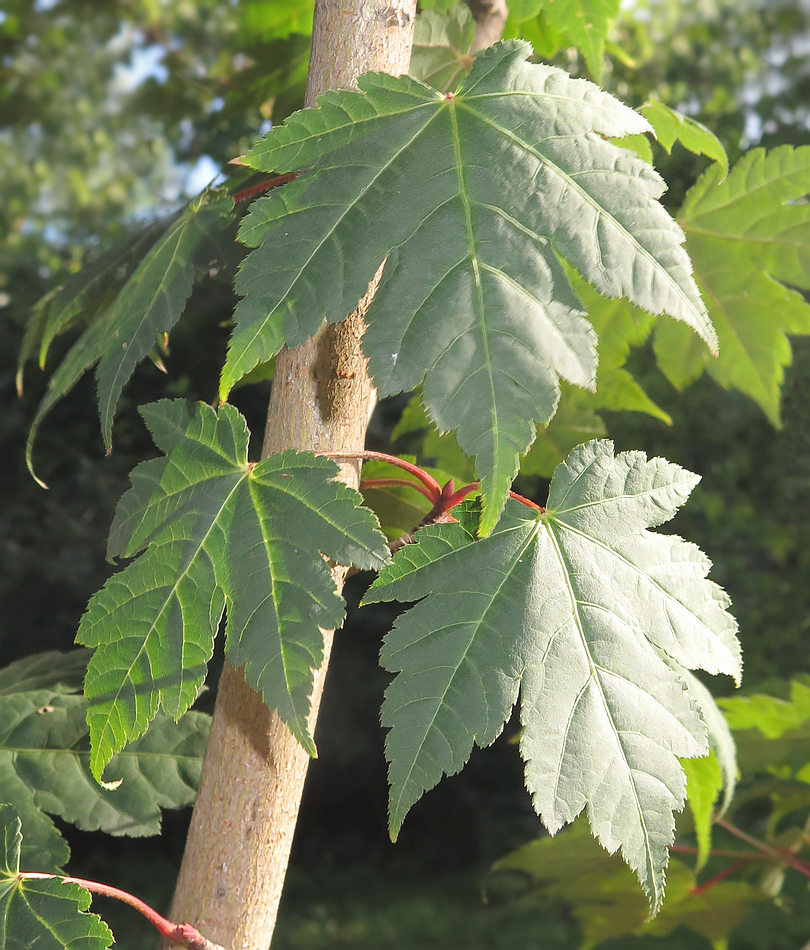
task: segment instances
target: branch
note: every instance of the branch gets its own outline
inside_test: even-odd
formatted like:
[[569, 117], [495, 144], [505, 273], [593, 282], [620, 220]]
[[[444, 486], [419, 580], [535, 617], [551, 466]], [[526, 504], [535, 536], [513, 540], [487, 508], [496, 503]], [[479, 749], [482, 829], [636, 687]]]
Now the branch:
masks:
[[65, 883], [76, 884], [93, 893], [119, 900], [134, 908], [154, 926], [163, 937], [191, 950], [226, 950], [222, 947], [210, 941], [201, 934], [190, 923], [175, 924], [163, 917], [143, 901], [127, 892], [114, 887], [96, 882], [78, 878], [47, 873], [20, 873], [20, 879], [39, 879], [60, 880]]

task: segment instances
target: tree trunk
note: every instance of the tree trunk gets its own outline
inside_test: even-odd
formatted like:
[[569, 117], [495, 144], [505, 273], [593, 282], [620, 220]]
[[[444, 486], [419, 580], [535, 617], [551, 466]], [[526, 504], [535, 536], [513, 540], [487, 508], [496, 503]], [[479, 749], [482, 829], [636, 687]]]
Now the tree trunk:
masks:
[[[243, 674], [226, 663], [220, 682], [209, 745], [171, 913], [173, 920], [192, 923], [209, 939], [230, 950], [267, 950], [272, 937], [309, 758], [274, 711], [269, 711], [260, 698], [244, 681]], [[262, 456], [290, 448], [319, 451], [361, 451], [375, 395], [360, 347], [364, 312], [374, 291], [379, 273], [359, 309], [340, 325], [324, 327], [314, 339], [293, 350], [283, 350], [277, 357]], [[372, 69], [398, 75], [408, 71], [416, 0], [317, 0], [306, 98], [307, 106], [325, 89], [353, 87], [357, 76]], [[334, 633], [325, 630], [324, 662], [315, 675], [309, 728], [314, 729]], [[360, 473], [358, 463], [342, 466], [343, 479], [356, 487]], [[345, 570], [334, 571], [337, 584], [342, 587]]]

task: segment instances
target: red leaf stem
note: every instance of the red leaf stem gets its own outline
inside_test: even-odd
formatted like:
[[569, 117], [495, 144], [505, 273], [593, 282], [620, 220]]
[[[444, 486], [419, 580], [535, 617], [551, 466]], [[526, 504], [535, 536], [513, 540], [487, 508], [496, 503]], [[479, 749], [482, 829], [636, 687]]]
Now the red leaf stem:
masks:
[[423, 484], [411, 480], [394, 478], [376, 478], [361, 481], [361, 488], [366, 489], [376, 489], [388, 487], [410, 487], [422, 493], [430, 502], [434, 501], [429, 491]]
[[320, 454], [331, 459], [354, 459], [383, 461], [396, 466], [415, 476], [432, 494], [428, 496], [432, 502], [441, 498], [442, 489], [438, 482], [430, 475], [419, 467], [402, 459], [385, 453], [373, 451], [360, 451], [362, 452], [342, 453], [325, 452]]
[[[710, 857], [725, 857], [749, 860], [767, 860], [769, 856], [759, 853], [754, 853], [729, 850], [716, 849], [712, 849], [708, 852]], [[673, 852], [692, 855], [698, 855], [701, 849], [674, 844], [669, 848]]]
[[263, 182], [253, 185], [232, 193], [231, 197], [235, 203], [242, 202], [293, 180], [297, 177], [297, 173], [293, 172], [278, 175]]
[[726, 831], [744, 841], [764, 854], [769, 856], [778, 862], [786, 864], [810, 880], [810, 863], [801, 859], [789, 849], [772, 847], [745, 832], [723, 819], [716, 818], [715, 823]]
[[145, 917], [162, 936], [191, 950], [225, 950], [219, 945], [214, 943], [206, 938], [189, 923], [175, 924], [163, 917], [143, 901], [128, 892], [98, 882], [72, 877], [46, 873], [24, 872], [19, 875], [20, 879], [51, 879], [79, 885], [92, 893], [119, 900], [131, 906]]
[[716, 875], [702, 884], [691, 889], [690, 893], [694, 896], [702, 894], [708, 891], [742, 867], [747, 863], [748, 858], [743, 858], [731, 864]]

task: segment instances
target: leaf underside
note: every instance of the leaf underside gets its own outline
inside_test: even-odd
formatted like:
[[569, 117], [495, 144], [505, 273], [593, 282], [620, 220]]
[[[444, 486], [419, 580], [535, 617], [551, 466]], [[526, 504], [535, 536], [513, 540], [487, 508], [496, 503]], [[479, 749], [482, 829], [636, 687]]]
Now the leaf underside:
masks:
[[610, 442], [592, 442], [575, 449], [553, 476], [547, 510], [541, 514], [511, 500], [492, 535], [476, 542], [474, 519], [422, 529], [382, 572], [364, 600], [420, 601], [401, 617], [385, 640], [381, 660], [389, 671], [398, 673], [387, 693], [382, 714], [389, 762], [391, 831], [395, 836], [409, 808], [443, 776], [461, 770], [474, 744], [485, 747], [499, 735], [520, 693], [522, 733], [520, 746], [536, 810], [552, 834], [586, 808], [595, 837], [611, 852], [619, 847], [647, 893], [654, 912], [661, 904], [669, 845], [674, 837], [673, 811], [683, 806], [686, 784], [678, 760], [707, 753], [705, 724], [684, 680], [659, 656], [659, 650], [687, 668], [740, 676], [740, 650], [725, 594], [706, 577], [710, 563], [696, 547], [673, 536], [653, 534], [646, 529], [670, 520], [698, 479], [677, 466], [636, 452], [614, 456]]
[[223, 611], [227, 604], [226, 653], [235, 667], [246, 664], [246, 679], [283, 718], [311, 754], [315, 749], [307, 725], [313, 669], [321, 663], [324, 630], [340, 626], [345, 609], [322, 553], [337, 563], [378, 570], [388, 559], [387, 547], [371, 512], [360, 507], [360, 494], [332, 480], [339, 470], [333, 461], [307, 453], [285, 452], [251, 465], [247, 460], [248, 432], [244, 418], [230, 406], [216, 411], [207, 405], [164, 400], [140, 410], [165, 457], [139, 464], [132, 473], [132, 488], [121, 498], [111, 530], [108, 556], [138, 557], [92, 598], [76, 640], [95, 649], [85, 683], [92, 748], [91, 766], [97, 779], [115, 752], [142, 734], [160, 707], [177, 720], [198, 696]]
[[680, 230], [658, 203], [664, 183], [645, 162], [604, 140], [649, 130], [646, 120], [591, 84], [551, 67], [527, 64], [528, 43], [501, 43], [475, 58], [472, 69], [453, 97], [444, 96], [411, 78], [369, 74], [359, 80], [359, 92], [327, 92], [316, 108], [297, 113], [253, 148], [244, 161], [260, 170], [307, 170], [296, 180], [255, 203], [240, 232], [243, 241], [256, 248], [243, 263], [235, 285], [242, 296], [219, 392], [224, 399], [236, 381], [285, 345], [298, 345], [315, 333], [323, 320], [341, 321], [354, 309], [380, 265], [387, 259], [383, 280], [367, 312], [364, 346], [375, 383], [382, 396], [422, 386], [427, 412], [440, 431], [455, 430], [461, 448], [476, 461], [484, 498], [481, 534], [494, 528], [521, 455], [532, 443], [537, 423], [546, 423], [556, 410], [560, 376], [577, 385], [592, 389], [596, 371], [595, 335], [558, 260], [559, 254], [602, 294], [625, 297], [652, 313], [667, 313], [689, 325], [713, 346], [714, 334], [693, 281]]

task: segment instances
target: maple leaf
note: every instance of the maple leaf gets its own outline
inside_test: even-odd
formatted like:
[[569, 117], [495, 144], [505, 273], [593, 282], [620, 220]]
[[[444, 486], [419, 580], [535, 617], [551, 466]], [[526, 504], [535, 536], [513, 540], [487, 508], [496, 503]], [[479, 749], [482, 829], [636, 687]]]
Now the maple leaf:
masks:
[[537, 423], [547, 423], [557, 406], [559, 377], [592, 389], [596, 370], [595, 336], [557, 258], [559, 254], [604, 295], [624, 296], [645, 309], [684, 321], [713, 346], [715, 338], [681, 244], [682, 233], [657, 201], [665, 184], [647, 164], [604, 139], [649, 130], [645, 119], [593, 85], [552, 67], [527, 63], [530, 45], [510, 40], [480, 54], [456, 94], [444, 96], [411, 78], [372, 74], [359, 78], [359, 91], [324, 93], [316, 108], [299, 112], [257, 144], [243, 160], [259, 170], [306, 171], [296, 180], [255, 203], [239, 234], [254, 249], [242, 264], [235, 288], [242, 295], [219, 392], [223, 400], [238, 379], [286, 345], [296, 346], [314, 334], [323, 320], [341, 321], [354, 309], [380, 265], [388, 259], [380, 287], [367, 311], [364, 347], [380, 395], [412, 390], [421, 383], [428, 415], [440, 431], [455, 430], [462, 449], [476, 460], [484, 501], [481, 534], [493, 529], [522, 455], [534, 439]]
[[768, 152], [754, 148], [725, 177], [721, 164], [712, 165], [689, 191], [678, 218], [687, 235], [687, 246], [719, 340], [719, 358], [715, 360], [677, 327], [663, 322], [656, 330], [655, 350], [660, 367], [677, 388], [682, 388], [706, 370], [721, 386], [737, 388], [758, 403], [773, 424], [780, 425], [779, 399], [785, 368], [792, 358], [788, 334], [810, 334], [810, 306], [796, 289], [810, 291], [810, 208], [804, 199], [810, 192], [810, 147], [781, 146]]
[[106, 924], [96, 915], [87, 913], [91, 900], [90, 893], [76, 884], [54, 879], [28, 879], [21, 876], [19, 864], [23, 838], [20, 819], [11, 805], [3, 804], [0, 808], [0, 833], [3, 839], [3, 854], [0, 860], [0, 945], [6, 950], [68, 950], [81, 946], [82, 950], [107, 950], [112, 944], [113, 936]]
[[377, 570], [388, 560], [388, 551], [373, 514], [360, 506], [360, 494], [333, 480], [339, 469], [333, 461], [308, 453], [284, 452], [252, 465], [247, 459], [249, 433], [244, 418], [229, 405], [217, 411], [206, 405], [164, 400], [140, 410], [165, 458], [140, 463], [132, 472], [132, 487], [120, 500], [109, 538], [108, 556], [139, 557], [105, 584], [90, 602], [77, 634], [77, 642], [96, 648], [85, 681], [92, 748], [91, 765], [97, 779], [115, 752], [143, 733], [160, 706], [176, 720], [198, 696], [223, 610], [227, 604], [226, 655], [234, 666], [246, 665], [246, 679], [282, 717], [310, 753], [316, 752], [306, 724], [313, 671], [322, 661], [323, 637], [320, 628], [332, 629], [341, 625], [345, 607], [321, 553], [342, 564]]
[[101, 830], [114, 835], [142, 836], [160, 833], [161, 808], [178, 808], [193, 802], [210, 727], [210, 716], [190, 711], [177, 723], [160, 714], [145, 735], [115, 757], [110, 768], [124, 783], [113, 791], [98, 785], [89, 773], [90, 746], [86, 721], [87, 699], [80, 694], [90, 650], [75, 650], [66, 655], [57, 651], [29, 656], [0, 670], [0, 800], [14, 806], [24, 823], [23, 859], [30, 870], [53, 871], [68, 860], [68, 846], [45, 811], [88, 831]]
[[[72, 389], [84, 372], [96, 364], [97, 396], [105, 445], [110, 449], [113, 418], [119, 396], [138, 363], [150, 352], [159, 336], [170, 331], [180, 317], [190, 294], [196, 273], [216, 255], [211, 243], [231, 223], [232, 199], [218, 191], [205, 191], [169, 221], [147, 229], [122, 251], [112, 250], [85, 272], [81, 272], [54, 301], [54, 311], [42, 331], [42, 360], [53, 336], [72, 324], [82, 315], [93, 314], [102, 301], [109, 304], [72, 346], [53, 375], [31, 426], [26, 451], [27, 466], [33, 472], [32, 453], [34, 441], [43, 419], [55, 404]], [[148, 251], [117, 293], [109, 293], [119, 265], [144, 252], [147, 246]], [[154, 227], [165, 230], [155, 241]]]
[[699, 479], [674, 464], [633, 451], [614, 457], [611, 442], [595, 441], [576, 448], [554, 472], [546, 511], [533, 510], [511, 500], [492, 535], [476, 542], [474, 518], [420, 530], [416, 543], [401, 550], [372, 586], [364, 601], [420, 601], [399, 618], [385, 642], [380, 660], [389, 671], [398, 673], [386, 694], [381, 720], [390, 728], [385, 748], [389, 762], [391, 831], [395, 836], [410, 806], [445, 774], [454, 774], [464, 765], [474, 744], [485, 747], [499, 735], [520, 693], [522, 730], [520, 747], [535, 808], [552, 834], [586, 808], [595, 837], [611, 852], [619, 846], [657, 911], [662, 901], [668, 849], [674, 838], [673, 811], [683, 806], [686, 782], [677, 758], [706, 755], [706, 727], [683, 679], [660, 657], [658, 650], [684, 666], [740, 677], [740, 650], [725, 594], [706, 577], [710, 562], [693, 544], [646, 530], [670, 519]]

